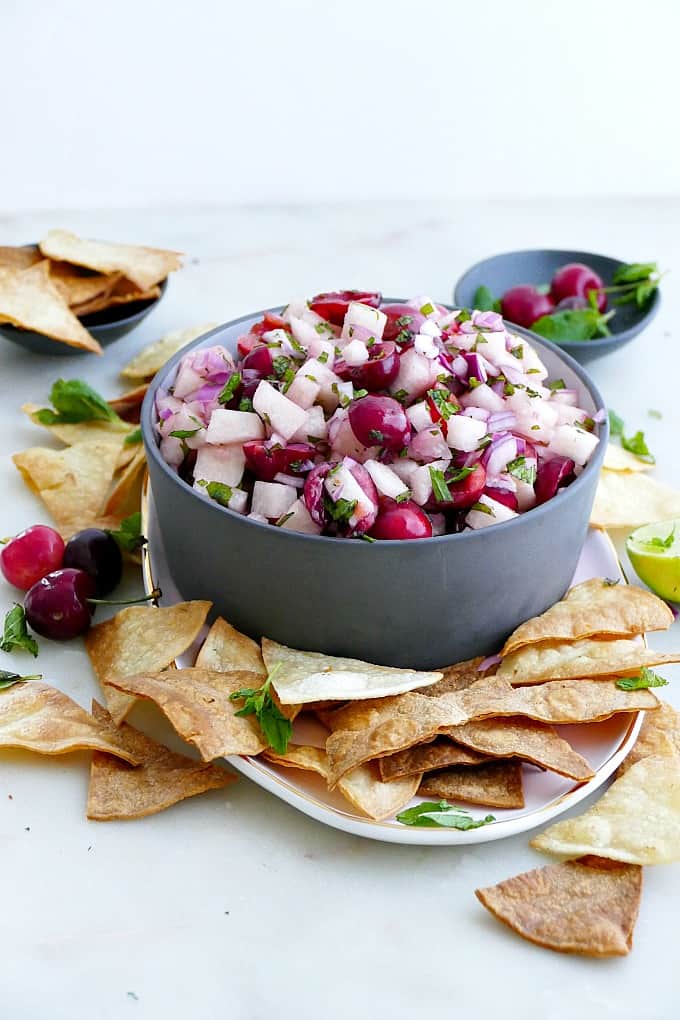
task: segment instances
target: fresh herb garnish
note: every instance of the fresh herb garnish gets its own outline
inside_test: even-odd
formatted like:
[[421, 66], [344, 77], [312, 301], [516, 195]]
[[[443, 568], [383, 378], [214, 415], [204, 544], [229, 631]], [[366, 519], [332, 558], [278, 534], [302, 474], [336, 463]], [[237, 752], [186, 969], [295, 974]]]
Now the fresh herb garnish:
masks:
[[472, 389], [476, 388], [481, 385], [480, 381], [477, 377], [473, 376], [469, 376], [468, 381], [468, 388]]
[[463, 830], [474, 829], [495, 822], [495, 817], [489, 814], [482, 819], [474, 819], [467, 810], [450, 805], [447, 801], [442, 800], [438, 802], [424, 802], [397, 814], [396, 819], [403, 824], [420, 827], [448, 827]]
[[484, 513], [491, 516], [496, 516], [492, 508], [486, 504], [478, 501], [473, 504], [472, 505], [471, 509]]
[[431, 302], [427, 302], [419, 309], [421, 314], [425, 316], [431, 315], [435, 310], [434, 306]]
[[227, 507], [233, 495], [233, 491], [231, 487], [223, 483], [212, 481], [205, 486], [208, 496], [221, 505]]
[[611, 437], [620, 436], [623, 432], [624, 424], [623, 420], [614, 410], [609, 409], [608, 414]]
[[438, 502], [446, 503], [451, 502], [452, 498], [451, 493], [448, 487], [444, 473], [440, 470], [430, 466], [429, 471], [434, 498]]
[[39, 650], [36, 640], [28, 632], [24, 607], [18, 603], [5, 614], [3, 635], [0, 641], [0, 649], [6, 652], [11, 652], [18, 648], [29, 652], [36, 658]]
[[463, 467], [459, 469], [451, 469], [447, 472], [448, 476], [447, 480], [448, 484], [456, 483], [465, 479], [475, 471], [475, 467]]
[[327, 493], [324, 497], [324, 505], [329, 515], [335, 523], [344, 524], [349, 524], [357, 505], [357, 500], [348, 500], [344, 498], [340, 498], [334, 501]]
[[605, 288], [605, 292], [619, 294], [614, 303], [618, 305], [633, 303], [642, 308], [650, 299], [658, 287], [660, 276], [657, 263], [651, 262], [649, 263], [636, 263], [624, 265], [618, 268], [612, 278], [614, 286]]
[[495, 299], [490, 289], [484, 285], [480, 285], [475, 292], [473, 299], [473, 307], [480, 311], [490, 311], [501, 312], [501, 300]]
[[439, 413], [440, 417], [447, 421], [452, 416], [457, 413], [459, 409], [458, 405], [447, 399], [447, 392], [439, 389], [431, 389], [427, 391], [427, 397]]
[[239, 410], [243, 412], [252, 412], [254, 408], [252, 399], [248, 397], [241, 397], [239, 404]]
[[518, 344], [518, 345], [510, 349], [510, 353], [518, 360], [522, 360], [523, 356], [523, 344]]
[[328, 351], [322, 351], [317, 357], [317, 361], [323, 364], [327, 363], [329, 356]]
[[409, 489], [407, 489], [395, 496], [395, 502], [398, 504], [403, 503], [407, 501], [411, 498], [411, 493]]
[[11, 686], [16, 683], [42, 679], [42, 674], [26, 675], [21, 675], [17, 673], [0, 669], [0, 690]]
[[369, 438], [374, 442], [381, 445], [384, 441], [384, 435], [382, 431], [375, 429], [371, 429], [368, 433]]
[[658, 420], [663, 420], [663, 415], [659, 410], [655, 409], [649, 409], [647, 413], [649, 417]]
[[651, 551], [662, 551], [670, 549], [673, 544], [675, 537], [675, 524], [666, 538], [662, 538], [655, 536], [640, 543], [647, 549]]
[[291, 359], [281, 354], [281, 356], [274, 357], [272, 363], [274, 373], [277, 379], [282, 379], [291, 366]]
[[647, 463], [654, 464], [655, 460], [647, 445], [643, 431], [638, 431], [631, 437], [627, 437], [624, 432], [625, 424], [622, 418], [611, 409], [608, 412], [611, 437], [620, 437], [622, 447]]
[[359, 389], [354, 391], [353, 396], [354, 400], [360, 399], [368, 395], [368, 391], [365, 389]]
[[647, 667], [642, 667], [638, 677], [627, 677], [616, 679], [616, 686], [623, 690], [634, 690], [665, 686], [669, 683], [666, 679], [660, 676]]
[[270, 689], [272, 679], [282, 666], [277, 662], [259, 689], [246, 688], [230, 693], [230, 701], [244, 700], [244, 706], [235, 713], [236, 716], [244, 716], [255, 715], [264, 736], [270, 746], [279, 754], [284, 754], [287, 750], [292, 733], [292, 722], [284, 716], [274, 701]]
[[393, 394], [395, 399], [401, 403], [404, 403], [408, 398], [408, 392], [404, 389], [400, 389]]
[[127, 517], [121, 521], [119, 529], [115, 530], [108, 530], [108, 534], [112, 536], [123, 550], [128, 552], [132, 552], [148, 542], [146, 538], [141, 531], [141, 512], [137, 511]]
[[141, 427], [137, 427], [135, 430], [125, 437], [124, 442], [125, 445], [130, 445], [137, 444], [142, 442], [142, 432]]
[[518, 480], [531, 485], [535, 483], [537, 475], [537, 469], [536, 462], [532, 460], [528, 464], [525, 456], [520, 456], [507, 463], [506, 471]]
[[377, 540], [373, 537], [364, 533], [357, 536], [356, 537], [366, 542], [371, 543], [375, 543]]
[[226, 404], [233, 399], [242, 381], [241, 371], [235, 371], [229, 378], [225, 384], [217, 399], [220, 404]]
[[202, 426], [200, 426], [194, 429], [180, 429], [169, 432], [169, 436], [180, 439], [186, 439], [191, 437], [197, 434], [201, 430]]
[[278, 518], [275, 522], [276, 526], [280, 527], [284, 524], [291, 518], [295, 515], [293, 511], [289, 511]]
[[39, 422], [44, 425], [70, 424], [93, 420], [108, 421], [127, 431], [128, 426], [101, 396], [86, 383], [79, 379], [68, 380], [58, 379], [53, 385], [50, 392], [50, 400], [55, 410], [44, 408], [35, 413]]
[[559, 379], [548, 382], [548, 387], [552, 393], [565, 389], [566, 385], [564, 379]]
[[543, 316], [533, 323], [531, 329], [540, 335], [553, 341], [586, 341], [597, 337], [610, 335], [607, 324], [615, 312], [600, 313], [595, 307], [580, 309], [570, 309], [559, 311]]

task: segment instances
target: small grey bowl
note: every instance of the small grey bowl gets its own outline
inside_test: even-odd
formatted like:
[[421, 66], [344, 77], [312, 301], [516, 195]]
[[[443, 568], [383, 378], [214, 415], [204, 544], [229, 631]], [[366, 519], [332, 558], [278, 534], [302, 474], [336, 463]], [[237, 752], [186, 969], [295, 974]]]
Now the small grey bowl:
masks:
[[[161, 295], [150, 300], [131, 302], [80, 317], [80, 322], [100, 344], [104, 347], [123, 337], [139, 324], [162, 300], [167, 288], [168, 282], [167, 278], [159, 284]], [[56, 340], [42, 334], [3, 323], [0, 327], [0, 336], [36, 354], [54, 356], [73, 356], [90, 354], [91, 352]]]
[[[184, 599], [210, 599], [216, 612], [256, 640], [264, 635], [291, 646], [358, 658], [381, 664], [428, 669], [496, 651], [517, 624], [541, 612], [563, 596], [572, 579], [583, 544], [609, 432], [606, 421], [600, 427], [601, 442], [580, 477], [549, 502], [507, 522], [481, 530], [421, 540], [367, 542], [296, 533], [247, 519], [193, 490], [161, 457], [155, 427], [154, 404], [157, 390], [172, 385], [180, 359], [190, 350], [219, 343], [235, 352], [237, 338], [264, 314], [260, 311], [220, 326], [177, 353], [153, 379], [143, 404], [141, 426], [164, 553], [173, 578]], [[593, 414], [604, 406], [600, 393], [580, 365], [554, 345], [515, 327], [510, 327], [535, 345], [551, 375], [583, 391], [582, 405]]]
[[[611, 284], [613, 275], [624, 262], [604, 255], [578, 251], [537, 249], [503, 253], [483, 260], [470, 267], [457, 281], [454, 291], [455, 307], [473, 307], [475, 293], [480, 285], [486, 285], [497, 299], [511, 287], [522, 284], [548, 284], [556, 270], [567, 263], [578, 262], [587, 264], [601, 277], [606, 287]], [[647, 327], [657, 313], [660, 303], [660, 292], [658, 287], [648, 304], [642, 310], [633, 304], [615, 306], [616, 314], [609, 323], [611, 336], [585, 341], [561, 341], [558, 346], [569, 353], [579, 362], [586, 363], [622, 347]]]

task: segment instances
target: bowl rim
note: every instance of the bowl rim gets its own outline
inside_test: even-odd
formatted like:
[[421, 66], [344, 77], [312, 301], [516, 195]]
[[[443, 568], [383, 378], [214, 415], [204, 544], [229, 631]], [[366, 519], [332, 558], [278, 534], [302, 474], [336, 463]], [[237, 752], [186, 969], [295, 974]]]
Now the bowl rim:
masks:
[[[616, 257], [601, 253], [555, 248], [529, 248], [498, 253], [479, 260], [467, 268], [454, 283], [453, 298], [456, 303], [459, 289], [466, 281], [468, 277], [486, 264], [511, 257], [540, 254], [566, 256], [568, 261], [586, 261], [590, 258], [606, 259], [617, 266], [626, 265], [624, 261]], [[624, 343], [643, 330], [651, 321], [658, 311], [661, 298], [660, 288], [657, 287], [646, 310], [642, 315], [638, 323], [618, 332], [612, 328], [610, 336], [601, 337], [586, 341], [565, 340], [556, 345], [563, 350], [597, 350], [607, 347], [613, 347], [618, 342]], [[525, 328], [532, 338], [544, 339], [530, 329], [512, 324], [514, 329]]]
[[[410, 541], [399, 539], [368, 542], [333, 536], [315, 535], [288, 530], [250, 519], [246, 516], [221, 505], [193, 488], [170, 467], [161, 455], [152, 416], [156, 393], [162, 381], [189, 351], [204, 346], [210, 338], [216, 338], [225, 329], [256, 320], [267, 312], [278, 314], [287, 306], [283, 304], [252, 312], [221, 324], [188, 344], [167, 361], [151, 380], [142, 405], [140, 424], [147, 458], [151, 458], [169, 480], [210, 508], [244, 525], [259, 529], [267, 529], [267, 534], [278, 533], [282, 540], [331, 543], [336, 548], [351, 542], [354, 549], [360, 546], [371, 549], [373, 556], [377, 548], [393, 549], [437, 543], [483, 541], [487, 529], [483, 528]], [[596, 470], [599, 474], [609, 437], [609, 422], [607, 416], [600, 426], [599, 437], [600, 441], [590, 460], [575, 480], [545, 503], [515, 517], [491, 526], [495, 534], [503, 533], [543, 517], [583, 488]], [[589, 394], [598, 411], [606, 409], [606, 405], [597, 386], [580, 364], [560, 347], [522, 327], [506, 323], [506, 328], [551, 351], [571, 369]], [[403, 299], [383, 297], [383, 303], [403, 303]], [[454, 306], [442, 305], [452, 310]]]

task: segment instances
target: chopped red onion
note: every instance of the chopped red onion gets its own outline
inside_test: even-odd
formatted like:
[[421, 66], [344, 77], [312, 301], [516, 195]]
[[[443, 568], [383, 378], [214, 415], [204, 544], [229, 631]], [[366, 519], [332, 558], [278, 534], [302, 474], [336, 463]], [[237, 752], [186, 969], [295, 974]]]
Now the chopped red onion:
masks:
[[486, 670], [496, 665], [501, 664], [502, 658], [499, 654], [489, 656], [482, 660], [477, 667], [477, 671], [481, 672]]

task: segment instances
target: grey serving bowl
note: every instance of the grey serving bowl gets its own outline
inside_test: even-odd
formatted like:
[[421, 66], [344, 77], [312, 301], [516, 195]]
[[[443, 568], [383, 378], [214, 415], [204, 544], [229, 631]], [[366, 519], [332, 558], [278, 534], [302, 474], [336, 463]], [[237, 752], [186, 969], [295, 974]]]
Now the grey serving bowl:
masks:
[[[599, 254], [578, 251], [537, 249], [503, 253], [478, 262], [466, 271], [455, 284], [454, 299], [456, 307], [473, 307], [475, 292], [480, 285], [486, 285], [495, 297], [500, 298], [505, 291], [516, 285], [549, 283], [555, 271], [566, 263], [579, 262], [589, 265], [604, 281], [605, 286], [610, 285], [617, 269], [625, 263], [620, 260]], [[640, 309], [634, 304], [616, 306], [616, 314], [609, 323], [611, 336], [585, 341], [563, 341], [558, 345], [581, 363], [586, 363], [622, 347], [647, 327], [657, 312], [660, 304], [660, 292], [658, 288], [645, 307]]]
[[[359, 658], [382, 664], [428, 669], [496, 651], [517, 624], [541, 612], [563, 596], [572, 579], [587, 532], [588, 521], [607, 440], [607, 422], [600, 426], [601, 442], [580, 477], [549, 502], [507, 522], [480, 530], [422, 540], [369, 542], [305, 535], [249, 520], [194, 491], [161, 458], [154, 423], [154, 403], [157, 390], [173, 383], [179, 361], [189, 350], [219, 343], [235, 351], [237, 338], [264, 314], [260, 311], [218, 327], [177, 353], [153, 379], [144, 402], [140, 421], [166, 561], [183, 598], [212, 600], [215, 612], [257, 640], [264, 635], [294, 647]], [[605, 405], [597, 389], [579, 364], [552, 344], [512, 326], [535, 345], [551, 374], [582, 390], [582, 405], [593, 414]]]
[[[131, 302], [80, 317], [80, 322], [104, 348], [108, 345], [124, 336], [139, 324], [161, 301], [167, 289], [168, 282], [167, 278], [159, 284], [161, 295], [150, 300]], [[0, 327], [0, 336], [36, 354], [55, 356], [73, 356], [89, 354], [89, 351], [74, 347], [39, 333], [3, 323]]]

